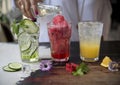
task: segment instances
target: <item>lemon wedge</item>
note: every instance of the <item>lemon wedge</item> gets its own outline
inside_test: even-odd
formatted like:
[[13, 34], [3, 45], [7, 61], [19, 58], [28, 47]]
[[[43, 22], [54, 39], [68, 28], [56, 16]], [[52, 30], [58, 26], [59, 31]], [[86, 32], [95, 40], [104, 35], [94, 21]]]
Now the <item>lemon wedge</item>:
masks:
[[108, 67], [110, 62], [112, 62], [112, 60], [107, 56], [105, 56], [105, 57], [102, 61], [100, 65], [104, 67]]

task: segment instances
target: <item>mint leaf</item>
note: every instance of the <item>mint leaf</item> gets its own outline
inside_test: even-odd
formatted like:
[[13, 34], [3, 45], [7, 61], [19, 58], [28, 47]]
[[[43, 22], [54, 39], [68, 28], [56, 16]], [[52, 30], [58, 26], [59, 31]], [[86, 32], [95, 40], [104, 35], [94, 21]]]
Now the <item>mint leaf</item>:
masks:
[[81, 68], [73, 72], [74, 77], [75, 76], [80, 75], [84, 75], [84, 74]]
[[76, 76], [80, 75], [81, 76], [87, 73], [89, 70], [88, 66], [83, 62], [76, 68], [76, 71], [72, 72], [74, 76]]
[[13, 33], [16, 34], [20, 33], [19, 32], [19, 24], [15, 23], [17, 22], [15, 20], [11, 25]]
[[18, 22], [15, 21], [11, 24], [12, 30], [13, 33], [17, 35], [18, 35], [19, 31], [19, 29], [24, 28], [30, 28], [26, 25], [25, 24], [23, 20], [22, 20]]
[[20, 27], [23, 28], [30, 28], [26, 25], [25, 24], [24, 20], [23, 19], [19, 24]]

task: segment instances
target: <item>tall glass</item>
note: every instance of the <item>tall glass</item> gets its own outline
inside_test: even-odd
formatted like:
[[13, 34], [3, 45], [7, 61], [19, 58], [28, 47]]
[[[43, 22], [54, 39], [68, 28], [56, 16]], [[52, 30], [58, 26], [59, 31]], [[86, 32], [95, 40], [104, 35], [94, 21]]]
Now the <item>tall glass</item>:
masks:
[[83, 61], [90, 62], [94, 62], [99, 60], [99, 56], [100, 46], [101, 39], [103, 28], [103, 23], [99, 22], [94, 22], [88, 21], [86, 22], [79, 22], [78, 25], [79, 36], [80, 48], [80, 57]]
[[[37, 62], [39, 59], [39, 54], [38, 50], [39, 44], [38, 40], [39, 36], [39, 31], [32, 33], [28, 33], [30, 32], [26, 31], [22, 28], [20, 28], [20, 31], [18, 35], [18, 41], [20, 49], [21, 54], [21, 58], [23, 62]], [[31, 29], [33, 29], [32, 27]]]
[[[47, 23], [51, 21], [56, 14], [60, 14], [61, 12], [60, 6], [52, 5], [50, 5], [38, 3], [38, 10], [39, 14], [38, 21], [40, 24], [40, 31], [41, 29], [40, 34], [39, 41], [42, 42], [40, 41], [45, 42], [49, 42], [49, 39], [47, 29]], [[46, 36], [43, 36], [44, 35]]]
[[53, 61], [58, 62], [65, 62], [69, 60], [70, 52], [70, 44], [71, 30], [71, 25], [70, 23], [66, 29], [66, 26], [60, 25], [56, 24], [58, 25], [56, 25], [52, 23], [48, 23], [47, 27], [48, 25], [48, 33], [50, 41], [51, 49], [51, 54]]

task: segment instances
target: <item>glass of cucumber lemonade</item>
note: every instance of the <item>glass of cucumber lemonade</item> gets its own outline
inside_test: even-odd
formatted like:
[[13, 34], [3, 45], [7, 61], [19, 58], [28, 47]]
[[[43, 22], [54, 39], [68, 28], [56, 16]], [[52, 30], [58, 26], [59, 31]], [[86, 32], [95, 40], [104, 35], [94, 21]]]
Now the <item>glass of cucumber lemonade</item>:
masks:
[[[40, 18], [42, 18], [42, 22], [45, 16], [49, 16], [49, 14], [51, 18], [56, 14], [61, 12], [61, 10], [59, 6], [46, 5], [39, 3], [38, 2], [38, 7], [39, 15], [35, 16], [37, 19], [37, 23], [34, 22], [28, 19], [24, 19], [22, 20], [18, 23], [13, 23], [12, 26], [13, 30], [12, 28], [13, 33], [17, 34], [18, 42], [20, 49], [21, 54], [21, 58], [23, 62], [34, 62], [39, 61], [39, 54], [38, 50], [39, 44], [39, 28], [40, 26], [36, 24], [42, 24], [42, 26], [45, 25], [46, 29], [47, 30], [47, 24], [48, 20], [47, 20], [42, 23], [40, 22]], [[47, 32], [46, 30], [46, 34]]]
[[39, 59], [39, 54], [38, 50], [39, 44], [38, 40], [39, 36], [39, 28], [36, 23], [28, 19], [24, 19], [22, 20], [18, 23], [15, 24], [15, 22], [12, 26], [13, 30], [13, 32], [17, 34], [18, 42], [20, 49], [21, 54], [21, 58], [23, 62], [37, 62]]

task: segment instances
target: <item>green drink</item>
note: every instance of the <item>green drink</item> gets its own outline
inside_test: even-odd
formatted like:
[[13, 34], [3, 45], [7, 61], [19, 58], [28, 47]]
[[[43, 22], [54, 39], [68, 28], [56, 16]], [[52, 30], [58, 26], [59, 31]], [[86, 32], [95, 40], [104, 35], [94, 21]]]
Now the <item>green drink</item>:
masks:
[[17, 28], [14, 27], [16, 26], [12, 27], [15, 29], [13, 30], [18, 29], [18, 33], [15, 34], [17, 34], [18, 42], [20, 49], [21, 54], [21, 58], [23, 62], [35, 62], [39, 60], [39, 54], [38, 50], [39, 44], [38, 40], [39, 36], [38, 38], [39, 34], [39, 29], [37, 25], [33, 22], [31, 20], [25, 19], [21, 21], [16, 25]]

